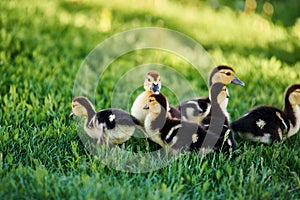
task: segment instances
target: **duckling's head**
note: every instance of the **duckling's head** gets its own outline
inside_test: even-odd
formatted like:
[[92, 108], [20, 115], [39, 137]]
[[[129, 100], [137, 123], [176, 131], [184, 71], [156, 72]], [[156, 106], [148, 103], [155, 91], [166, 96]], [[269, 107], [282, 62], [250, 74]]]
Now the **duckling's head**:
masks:
[[161, 86], [160, 77], [159, 73], [155, 71], [150, 71], [152, 72], [148, 72], [146, 75], [144, 83], [144, 89], [147, 91], [151, 91], [155, 94], [158, 94], [160, 92]]
[[85, 97], [79, 96], [80, 97], [75, 97], [72, 101], [72, 114], [71, 112], [70, 117], [77, 116], [81, 116], [88, 117], [89, 114], [91, 114], [95, 113], [95, 110], [91, 102]]
[[223, 65], [220, 65], [212, 70], [210, 74], [209, 83], [210, 86], [215, 83], [219, 83], [218, 82], [222, 83], [226, 85], [227, 84], [235, 84], [243, 86], [245, 85], [241, 80], [236, 77], [235, 72], [231, 67]]
[[149, 96], [148, 101], [144, 108], [145, 110], [149, 109], [150, 112], [158, 114], [164, 112], [166, 112], [167, 104], [167, 100], [165, 96], [163, 94], [159, 93], [160, 94], [153, 94]]
[[286, 100], [290, 100], [289, 101], [292, 105], [296, 105], [300, 104], [300, 84], [296, 84], [289, 86], [286, 91], [286, 95], [285, 96]]

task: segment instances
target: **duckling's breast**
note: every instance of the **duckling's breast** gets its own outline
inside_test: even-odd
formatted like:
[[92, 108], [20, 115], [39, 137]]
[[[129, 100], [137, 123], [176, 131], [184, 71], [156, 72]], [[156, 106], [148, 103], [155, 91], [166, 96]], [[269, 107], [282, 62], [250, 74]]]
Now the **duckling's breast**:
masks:
[[147, 103], [148, 99], [151, 94], [151, 92], [146, 92], [146, 91], [142, 93], [141, 93], [135, 100], [131, 108], [131, 115], [133, 115], [135, 117], [142, 123], [144, 122], [145, 118], [148, 113], [148, 111], [143, 109], [144, 107]]

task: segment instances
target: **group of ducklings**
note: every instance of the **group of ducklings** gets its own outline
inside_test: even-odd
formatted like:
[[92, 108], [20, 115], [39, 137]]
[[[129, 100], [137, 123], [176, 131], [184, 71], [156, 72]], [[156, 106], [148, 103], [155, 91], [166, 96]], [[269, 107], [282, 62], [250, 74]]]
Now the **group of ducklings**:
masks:
[[147, 73], [144, 82], [144, 91], [136, 98], [132, 106], [130, 114], [120, 109], [112, 108], [107, 109], [96, 112], [91, 102], [85, 97], [75, 97], [72, 102], [72, 112], [70, 116], [81, 116], [85, 117], [84, 131], [92, 138], [97, 139], [97, 144], [121, 144], [128, 140], [133, 134], [136, 128], [142, 129], [146, 136], [158, 144], [162, 147], [168, 145], [170, 149], [179, 150], [195, 151], [208, 150], [211, 152], [227, 152], [235, 150], [236, 144], [234, 132], [237, 132], [241, 138], [253, 141], [259, 141], [262, 143], [271, 144], [276, 141], [281, 141], [297, 133], [300, 127], [300, 110], [298, 106], [300, 102], [300, 84], [295, 84], [290, 86], [286, 89], [284, 103], [284, 109], [282, 110], [272, 106], [258, 106], [248, 111], [240, 118], [230, 124], [230, 118], [227, 108], [229, 97], [229, 93], [226, 85], [233, 84], [244, 86], [244, 84], [235, 74], [234, 69], [228, 66], [222, 65], [214, 68], [211, 72], [209, 78], [209, 96], [190, 99], [186, 100], [175, 106], [170, 106], [166, 97], [160, 92], [161, 86], [160, 76], [158, 72], [152, 71]]

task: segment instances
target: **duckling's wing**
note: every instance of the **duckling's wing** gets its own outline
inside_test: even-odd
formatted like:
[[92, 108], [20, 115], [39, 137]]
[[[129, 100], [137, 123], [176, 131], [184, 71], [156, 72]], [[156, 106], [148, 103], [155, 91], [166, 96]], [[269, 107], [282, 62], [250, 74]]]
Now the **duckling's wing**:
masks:
[[179, 109], [178, 110], [178, 106], [170, 106], [170, 111], [169, 111], [172, 118], [182, 119], [181, 118], [181, 113]]
[[115, 119], [115, 120], [117, 124], [130, 126], [141, 125], [141, 122], [136, 118], [127, 112], [119, 109], [112, 109], [114, 108], [110, 109], [111, 113], [116, 116]]
[[164, 122], [163, 126], [160, 130], [162, 140], [166, 141], [166, 143], [170, 143], [176, 135], [178, 131], [182, 126], [181, 125], [181, 121], [176, 119], [166, 119]]
[[208, 97], [207, 98], [203, 97], [204, 98], [200, 98], [190, 99], [185, 101], [181, 103], [179, 107], [180, 109], [181, 114], [188, 119], [193, 119], [197, 117], [201, 117], [202, 118], [206, 116], [208, 112], [207, 112], [210, 107], [210, 101]]
[[96, 117], [95, 115], [96, 120], [98, 120], [99, 124], [105, 124], [105, 125], [107, 129], [111, 129], [115, 128], [116, 124], [115, 117], [116, 119], [116, 117], [112, 111], [111, 109], [105, 109], [107, 110], [102, 110], [96, 113]]
[[263, 136], [266, 134], [270, 134], [272, 139], [275, 140], [280, 140], [279, 135], [279, 130], [282, 132], [289, 130], [289, 126], [288, 119], [283, 111], [274, 107], [268, 106], [259, 106], [249, 111], [243, 116], [237, 120], [231, 123], [231, 126], [232, 130], [239, 132], [246, 133], [251, 133], [255, 136]]
[[163, 129], [161, 130], [162, 134], [161, 136], [163, 140], [167, 142], [173, 149], [180, 150], [184, 150], [189, 149], [191, 144], [194, 142], [195, 138], [199, 138], [199, 142], [203, 140], [205, 136], [205, 132], [195, 123], [187, 121], [173, 120], [167, 120]]
[[[215, 138], [217, 142], [216, 143], [214, 146], [214, 151], [218, 152], [223, 151], [221, 152], [229, 153], [230, 149], [235, 150], [236, 148], [236, 143], [234, 135], [230, 128], [229, 122], [227, 118], [225, 118], [222, 130], [220, 133], [216, 133], [218, 134], [218, 139]], [[201, 127], [206, 131], [208, 131], [210, 127], [211, 117], [211, 113], [206, 117], [204, 118], [201, 124]], [[222, 117], [218, 120], [223, 120], [223, 117]]]
[[222, 131], [219, 137], [219, 138], [214, 146], [214, 151], [217, 152], [221, 152], [221, 151], [225, 153], [230, 153], [230, 150], [235, 150], [236, 148], [236, 141], [234, 135], [234, 134], [231, 130], [228, 125], [224, 124], [223, 127]]

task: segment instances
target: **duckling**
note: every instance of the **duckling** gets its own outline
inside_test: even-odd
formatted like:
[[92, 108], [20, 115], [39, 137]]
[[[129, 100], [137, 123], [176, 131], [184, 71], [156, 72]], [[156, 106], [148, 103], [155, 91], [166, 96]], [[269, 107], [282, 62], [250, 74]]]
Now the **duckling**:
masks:
[[72, 104], [72, 112], [69, 117], [77, 116], [81, 116], [85, 117], [85, 122], [84, 129], [88, 135], [92, 138], [97, 139], [97, 144], [104, 144], [108, 143], [113, 144], [121, 144], [128, 140], [132, 136], [134, 132], [135, 128], [141, 126], [140, 121], [133, 116], [126, 112], [122, 110], [113, 108], [102, 110], [96, 112], [91, 102], [85, 97], [80, 96], [73, 99]]
[[258, 106], [246, 112], [242, 117], [231, 123], [231, 126], [234, 131], [238, 132], [242, 139], [250, 140], [255, 142], [259, 141], [266, 144], [271, 144], [276, 141], [281, 141], [297, 133], [299, 129], [300, 125], [300, 110], [298, 104], [300, 104], [300, 84], [295, 84], [288, 87], [285, 92], [284, 105], [284, 109], [282, 110], [272, 106]]
[[146, 104], [148, 97], [152, 94], [156, 94], [160, 93], [161, 85], [160, 79], [160, 75], [159, 73], [155, 71], [152, 71], [147, 73], [144, 81], [144, 87], [145, 91], [140, 94], [135, 100], [131, 108], [131, 115], [135, 116], [139, 121], [143, 123], [145, 118], [147, 114], [147, 111], [143, 110], [143, 106]]
[[[212, 133], [220, 133], [219, 138], [215, 146], [215, 151], [220, 151], [221, 148], [223, 152], [229, 152], [236, 149], [236, 141], [233, 133], [230, 126], [230, 116], [227, 110], [228, 100], [230, 97], [228, 93], [228, 90], [224, 84], [220, 83], [215, 83], [210, 90], [209, 98], [212, 103], [211, 109], [208, 115], [204, 117], [200, 125], [205, 131], [212, 131]], [[221, 92], [220, 90], [221, 86], [223, 86]], [[219, 127], [223, 127], [221, 131]]]
[[159, 144], [163, 147], [167, 144], [173, 149], [180, 150], [200, 150], [204, 147], [216, 152], [223, 151], [227, 151], [235, 148], [235, 142], [229, 129], [224, 129], [224, 125], [226, 118], [222, 110], [221, 105], [226, 99], [227, 95], [224, 84], [218, 83], [212, 85], [211, 90], [212, 108], [211, 129], [206, 130], [198, 124], [193, 122], [171, 118], [167, 118], [167, 98], [162, 94], [154, 94], [150, 95], [148, 102], [143, 108], [149, 110], [149, 112], [145, 119], [144, 125], [147, 136], [155, 142]]
[[[190, 121], [192, 121], [196, 123], [201, 124], [202, 120], [210, 113], [211, 105], [211, 103], [209, 97], [199, 97], [201, 98], [196, 98], [187, 100], [180, 103], [179, 105], [175, 106], [176, 109], [180, 111], [182, 116], [186, 119]], [[217, 83], [223, 83], [224, 85], [231, 84], [235, 84], [239, 85], [244, 86], [244, 84], [241, 80], [236, 77], [234, 69], [228, 66], [223, 65], [219, 65], [221, 66], [216, 67], [211, 71], [209, 79], [209, 86], [210, 88], [212, 84]]]
[[[152, 71], [147, 73], [144, 82], [144, 87], [145, 91], [140, 94], [135, 100], [131, 108], [131, 114], [137, 118], [141, 123], [143, 123], [147, 114], [147, 111], [143, 109], [143, 107], [147, 102], [148, 97], [152, 94], [159, 94], [160, 92], [161, 86], [160, 75], [157, 71]], [[176, 107], [170, 108], [169, 104], [167, 104], [168, 111], [168, 115], [171, 117], [175, 117], [180, 119], [180, 111], [175, 108]]]

